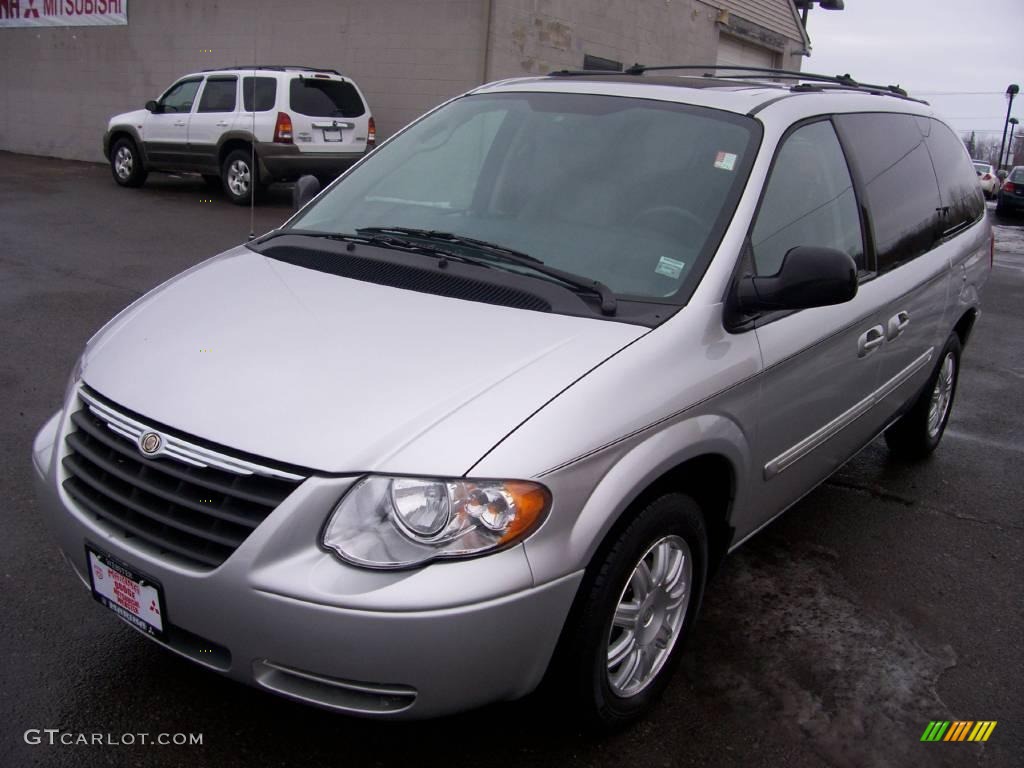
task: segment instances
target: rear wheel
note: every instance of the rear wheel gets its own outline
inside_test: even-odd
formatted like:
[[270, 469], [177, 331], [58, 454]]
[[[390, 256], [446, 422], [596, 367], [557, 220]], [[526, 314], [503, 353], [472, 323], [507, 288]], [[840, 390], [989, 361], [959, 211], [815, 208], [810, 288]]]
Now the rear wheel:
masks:
[[707, 539], [701, 510], [689, 496], [673, 493], [652, 500], [593, 564], [577, 598], [556, 662], [561, 668], [555, 671], [573, 702], [572, 711], [579, 713], [587, 724], [606, 727], [625, 724], [640, 716], [661, 695], [682, 652], [683, 640], [698, 612], [707, 571]]
[[221, 178], [224, 191], [232, 202], [239, 205], [249, 204], [254, 191], [259, 186], [258, 170], [253, 164], [253, 156], [251, 150], [245, 149], [236, 149], [229, 153], [223, 162]]
[[951, 412], [957, 385], [961, 352], [959, 337], [953, 332], [947, 341], [940, 355], [938, 365], [928, 383], [910, 410], [885, 432], [885, 438], [890, 451], [897, 457], [908, 459], [920, 459], [929, 455], [938, 445], [943, 435]]
[[113, 177], [117, 184], [127, 187], [138, 187], [143, 184], [148, 174], [144, 168], [135, 143], [130, 138], [120, 137], [112, 146], [110, 154], [110, 164]]

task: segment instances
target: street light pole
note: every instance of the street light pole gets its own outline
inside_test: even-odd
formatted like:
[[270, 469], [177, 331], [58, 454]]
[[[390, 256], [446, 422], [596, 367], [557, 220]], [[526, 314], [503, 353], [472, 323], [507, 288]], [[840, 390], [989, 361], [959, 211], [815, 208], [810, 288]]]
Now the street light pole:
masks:
[[1013, 101], [1015, 96], [1019, 91], [1019, 86], [1016, 84], [1012, 84], [1007, 87], [1006, 92], [1008, 103], [1007, 114], [1001, 141], [997, 171], [1003, 169], [1003, 162], [1007, 129], [1009, 124]]
[[1010, 127], [1010, 134], [1007, 149], [1007, 159], [1008, 161], [1016, 156], [1013, 150], [1014, 133], [1016, 125], [1020, 124], [1016, 117], [1012, 117], [1008, 120]]

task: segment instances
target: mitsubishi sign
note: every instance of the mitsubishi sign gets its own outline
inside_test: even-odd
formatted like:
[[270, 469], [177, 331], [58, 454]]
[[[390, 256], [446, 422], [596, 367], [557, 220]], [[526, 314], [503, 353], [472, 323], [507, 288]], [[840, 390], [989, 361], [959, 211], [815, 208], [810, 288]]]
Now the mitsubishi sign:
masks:
[[0, 0], [0, 27], [17, 27], [127, 25], [127, 0]]

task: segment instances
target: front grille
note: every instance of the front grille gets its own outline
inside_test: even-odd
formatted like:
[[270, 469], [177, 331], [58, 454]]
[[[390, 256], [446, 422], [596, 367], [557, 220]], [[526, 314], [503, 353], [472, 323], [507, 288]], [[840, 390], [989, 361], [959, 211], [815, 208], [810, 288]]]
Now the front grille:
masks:
[[[82, 389], [81, 408], [70, 416], [74, 428], [66, 437], [69, 453], [61, 460], [69, 476], [63, 482], [64, 489], [81, 508], [129, 538], [197, 567], [212, 568], [220, 565], [297, 486], [305, 478], [294, 473], [259, 465], [160, 426], [144, 424], [90, 390]], [[193, 458], [161, 457], [149, 460], [141, 454], [135, 441], [126, 436], [125, 431], [156, 430], [183, 455]], [[237, 467], [231, 470], [211, 466]]]

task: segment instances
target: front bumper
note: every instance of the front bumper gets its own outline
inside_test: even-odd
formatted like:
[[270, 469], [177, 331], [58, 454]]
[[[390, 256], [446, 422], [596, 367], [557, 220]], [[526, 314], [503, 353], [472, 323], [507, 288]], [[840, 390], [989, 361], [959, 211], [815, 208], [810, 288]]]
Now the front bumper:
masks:
[[536, 687], [545, 672], [583, 573], [576, 573], [536, 587], [522, 546], [472, 560], [435, 564], [418, 570], [393, 572], [358, 569], [343, 564], [317, 545], [321, 525], [353, 478], [309, 478], [278, 507], [222, 565], [212, 570], [190, 569], [144, 549], [83, 510], [63, 491], [66, 415], [61, 412], [42, 428], [33, 447], [34, 474], [41, 508], [65, 557], [86, 585], [85, 543], [90, 543], [161, 582], [165, 599], [166, 648], [234, 679], [315, 705], [355, 714], [407, 718], [432, 717], [527, 694]]
[[257, 146], [257, 151], [262, 177], [269, 180], [280, 181], [293, 180], [305, 174], [320, 176], [335, 176], [339, 175], [365, 156], [366, 151], [349, 152], [316, 152], [304, 151], [296, 144], [282, 144], [262, 143]]

